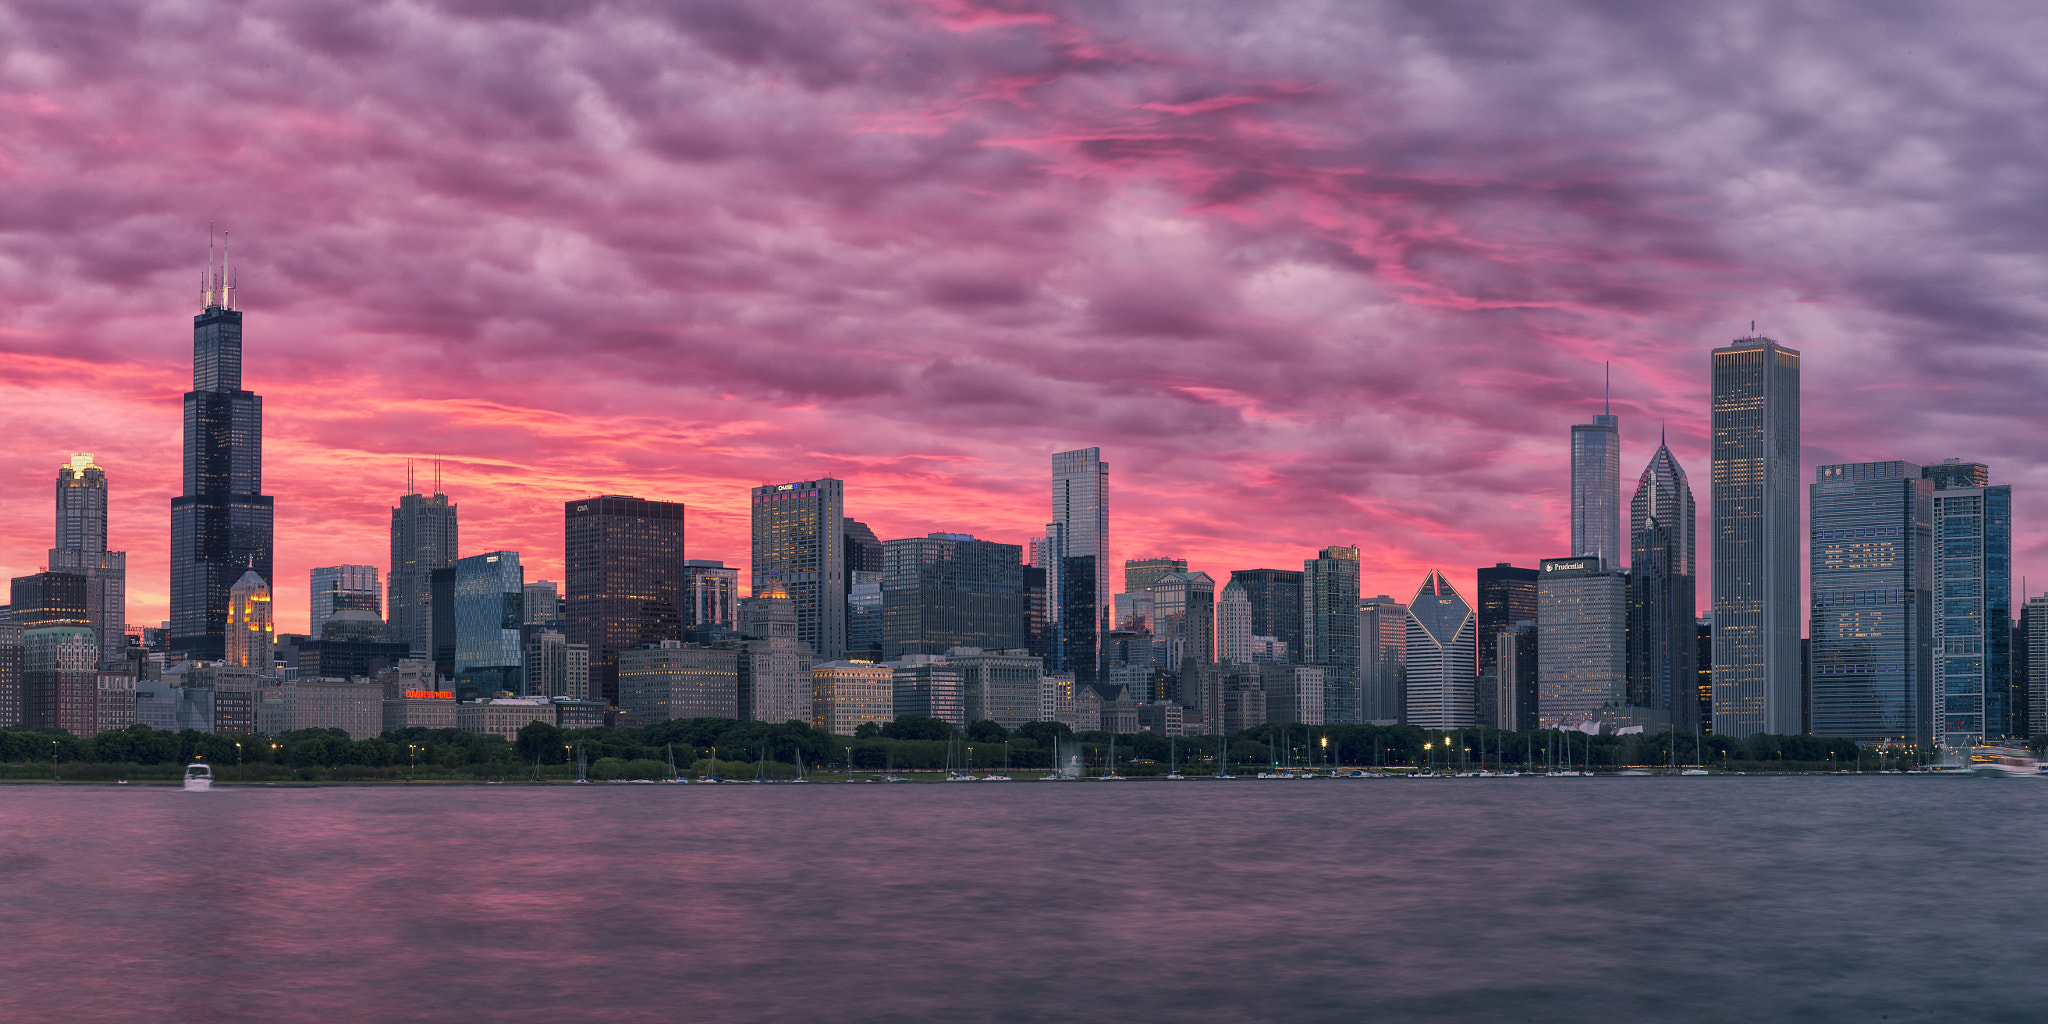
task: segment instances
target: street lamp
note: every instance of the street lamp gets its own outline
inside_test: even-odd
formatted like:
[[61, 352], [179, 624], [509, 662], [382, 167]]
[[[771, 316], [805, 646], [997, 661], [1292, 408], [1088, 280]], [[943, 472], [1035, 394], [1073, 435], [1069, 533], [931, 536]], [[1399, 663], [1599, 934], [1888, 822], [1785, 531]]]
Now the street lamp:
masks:
[[52, 739], [52, 752], [53, 782], [61, 782], [61, 777], [58, 773], [58, 741]]
[[1424, 747], [1425, 751], [1426, 767], [1433, 768], [1433, 756], [1430, 752], [1432, 748], [1432, 743], [1426, 742]]
[[842, 747], [846, 754], [847, 764], [847, 781], [851, 782], [851, 764], [850, 747]]
[[237, 755], [238, 782], [245, 781], [245, 774], [243, 769], [242, 754], [242, 743], [238, 740], [235, 744]]

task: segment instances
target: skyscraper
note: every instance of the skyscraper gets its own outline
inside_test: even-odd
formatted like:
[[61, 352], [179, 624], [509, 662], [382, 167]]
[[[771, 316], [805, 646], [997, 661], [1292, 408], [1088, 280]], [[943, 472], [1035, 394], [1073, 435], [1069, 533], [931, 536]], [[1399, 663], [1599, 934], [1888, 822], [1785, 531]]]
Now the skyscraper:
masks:
[[1697, 722], [1695, 505], [1687, 476], [1660, 438], [1660, 445], [1643, 471], [1630, 506], [1631, 571], [1628, 580], [1628, 705], [1667, 711], [1673, 729], [1690, 733]]
[[425, 496], [416, 491], [411, 467], [407, 471], [407, 492], [391, 511], [390, 546], [386, 610], [387, 630], [391, 641], [409, 644], [415, 658], [435, 658], [432, 589], [432, 573], [452, 566], [459, 553], [458, 508], [441, 489], [439, 462], [435, 465], [433, 493]]
[[1534, 621], [1536, 617], [1538, 569], [1522, 568], [1503, 562], [1492, 567], [1477, 569], [1476, 656], [1478, 685], [1477, 714], [1481, 724], [1497, 725], [1508, 720], [1515, 709], [1499, 704], [1499, 690], [1493, 684], [1497, 676], [1497, 646], [1501, 634], [1522, 622]]
[[1131, 593], [1149, 591], [1160, 578], [1170, 573], [1183, 573], [1188, 571], [1188, 561], [1183, 558], [1159, 557], [1143, 558], [1124, 562], [1124, 592]]
[[2027, 697], [2027, 719], [2031, 736], [2048, 732], [2048, 593], [2029, 597], [2022, 615], [2026, 652], [2025, 693]]
[[272, 610], [271, 589], [265, 580], [253, 570], [245, 571], [230, 590], [224, 662], [231, 665], [265, 671], [271, 667], [275, 632]]
[[736, 567], [725, 567], [720, 560], [688, 559], [685, 564], [686, 589], [684, 623], [687, 631], [704, 630], [737, 630], [738, 572]]
[[1219, 661], [1234, 664], [1249, 664], [1253, 661], [1252, 650], [1252, 615], [1249, 598], [1243, 585], [1234, 577], [1224, 588], [1217, 607], [1217, 625], [1219, 645]]
[[[809, 646], [815, 660], [831, 661], [845, 658], [846, 598], [847, 592], [843, 481], [830, 478], [755, 487], [752, 492], [752, 561], [751, 586], [755, 596], [762, 596], [773, 586], [780, 586], [794, 605], [798, 639]], [[806, 667], [804, 700], [808, 701], [808, 676]], [[808, 720], [808, 703], [801, 717]]]
[[1298, 570], [1265, 569], [1233, 570], [1231, 579], [1244, 587], [1250, 608], [1252, 635], [1270, 636], [1286, 643], [1289, 661], [1301, 663], [1305, 656], [1303, 625], [1303, 572]]
[[1385, 594], [1359, 601], [1360, 673], [1360, 710], [1362, 720], [1369, 723], [1392, 724], [1405, 720], [1406, 696], [1405, 670], [1408, 623], [1408, 607]]
[[454, 566], [453, 592], [450, 607], [454, 621], [454, 674], [458, 701], [523, 693], [524, 644], [521, 629], [524, 617], [524, 580], [519, 551], [495, 551], [458, 559]]
[[1052, 618], [1052, 670], [1073, 672], [1077, 683], [1090, 684], [1098, 679], [1102, 634], [1110, 603], [1108, 516], [1109, 465], [1100, 459], [1100, 448], [1085, 448], [1052, 455], [1052, 517], [1045, 538], [1048, 549], [1048, 603]]
[[[617, 653], [635, 646], [684, 638], [684, 605], [688, 572], [685, 551], [685, 504], [620, 495], [604, 495], [564, 502], [563, 631], [568, 641], [589, 646], [591, 698], [617, 706]], [[840, 551], [839, 520], [834, 513], [829, 547], [835, 558]], [[756, 586], [761, 578], [757, 554]]]
[[1164, 645], [1165, 669], [1170, 672], [1182, 672], [1184, 662], [1211, 663], [1216, 661], [1215, 582], [1207, 573], [1198, 572], [1170, 573], [1159, 578], [1153, 585], [1155, 638]]
[[1897, 741], [1926, 744], [1932, 737], [1932, 484], [1913, 463], [1892, 462], [1818, 466], [1811, 490], [1810, 665], [1813, 734], [1868, 742]]
[[1585, 719], [1604, 709], [1620, 708], [1627, 705], [1627, 573], [1611, 569], [1594, 555], [1541, 560], [1538, 587], [1538, 718], [1543, 727], [1554, 727], [1566, 719]]
[[1571, 431], [1571, 555], [1597, 555], [1610, 567], [1620, 566], [1621, 529], [1620, 525], [1618, 417], [1612, 415], [1611, 410], [1595, 415], [1591, 424], [1572, 425]]
[[1711, 478], [1712, 506], [1713, 727], [1715, 734], [1739, 739], [1758, 733], [1798, 733], [1802, 718], [1800, 659], [1800, 354], [1766, 337], [1750, 336], [1711, 352], [1712, 420]]
[[382, 612], [377, 567], [369, 565], [345, 564], [345, 565], [311, 568], [309, 575], [309, 637], [316, 640], [322, 638], [322, 625], [337, 612], [351, 610]]
[[1474, 725], [1475, 683], [1475, 622], [1471, 609], [1440, 571], [1431, 571], [1408, 605], [1405, 670], [1407, 723], [1429, 729], [1459, 728]]
[[88, 619], [95, 633], [100, 663], [119, 659], [125, 646], [125, 552], [108, 550], [107, 481], [104, 471], [94, 463], [92, 454], [73, 454], [67, 464], [59, 469], [56, 485], [55, 546], [48, 551], [48, 571], [70, 573], [87, 578]]
[[979, 540], [965, 534], [932, 533], [926, 537], [891, 540], [883, 543], [883, 657], [894, 660], [905, 654], [943, 655], [956, 646], [1002, 651], [1024, 647], [1026, 625], [1023, 584], [1022, 548], [1018, 545]]
[[1361, 721], [1359, 694], [1359, 627], [1360, 573], [1359, 548], [1334, 546], [1322, 549], [1316, 558], [1304, 560], [1302, 591], [1302, 627], [1304, 648], [1302, 663], [1324, 668], [1325, 724], [1347, 724]]
[[1989, 486], [1988, 467], [1951, 460], [1924, 470], [1933, 484], [1933, 542], [1936, 549], [1933, 686], [1936, 741], [1947, 747], [1962, 747], [2015, 736], [2020, 712], [2011, 675], [2012, 563], [2012, 497], [2010, 485]]
[[185, 396], [181, 496], [172, 499], [170, 557], [170, 623], [166, 643], [172, 654], [214, 662], [225, 656], [229, 590], [244, 572], [253, 570], [265, 580], [272, 578], [273, 498], [262, 493], [262, 398], [243, 389], [243, 313], [233, 308], [234, 288], [224, 268], [216, 273], [210, 249], [208, 270], [202, 281], [203, 309], [194, 319], [194, 384]]

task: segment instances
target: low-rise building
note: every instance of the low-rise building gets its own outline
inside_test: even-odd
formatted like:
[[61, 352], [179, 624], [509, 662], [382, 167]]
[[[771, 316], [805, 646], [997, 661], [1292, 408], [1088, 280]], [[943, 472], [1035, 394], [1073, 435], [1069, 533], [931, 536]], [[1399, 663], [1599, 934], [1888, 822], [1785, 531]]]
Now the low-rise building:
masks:
[[555, 723], [556, 713], [553, 702], [545, 698], [497, 698], [457, 704], [455, 727], [476, 735], [498, 735], [508, 740], [515, 740], [521, 728], [533, 722]]
[[[959, 673], [962, 687], [963, 715], [967, 722], [993, 720], [1007, 729], [1014, 729], [1027, 722], [1041, 720], [1039, 681], [1043, 669], [1042, 660], [1023, 649], [988, 651], [973, 647], [954, 647], [946, 653], [946, 663]], [[1150, 673], [1147, 666], [1140, 673]]]
[[264, 687], [258, 714], [259, 730], [272, 736], [307, 728], [331, 728], [345, 730], [354, 741], [371, 738], [383, 732], [382, 685], [371, 681], [304, 677]]
[[382, 701], [383, 733], [411, 727], [437, 729], [457, 727], [454, 691], [426, 691], [406, 691], [402, 696]]
[[97, 672], [96, 725], [94, 734], [124, 729], [137, 722], [136, 709], [137, 679], [132, 668], [126, 670], [104, 669]]
[[738, 719], [740, 661], [746, 653], [731, 647], [713, 647], [670, 640], [654, 645], [618, 652], [618, 688], [620, 709], [649, 723], [700, 717]]
[[1293, 665], [1282, 662], [1261, 662], [1257, 664], [1259, 688], [1266, 693], [1264, 714], [1267, 722], [1313, 725], [1324, 725], [1325, 699], [1324, 688], [1325, 670], [1322, 666]]
[[916, 716], [940, 719], [963, 729], [967, 725], [960, 672], [948, 664], [945, 657], [930, 655], [907, 655], [898, 661], [884, 663], [892, 669], [892, 707], [894, 717]]
[[1184, 736], [1184, 710], [1181, 705], [1170, 702], [1157, 702], [1136, 705], [1137, 729], [1163, 736]]
[[832, 661], [812, 666], [813, 694], [811, 724], [815, 728], [833, 735], [849, 736], [863, 723], [886, 723], [894, 719], [894, 670], [891, 666], [864, 661]]

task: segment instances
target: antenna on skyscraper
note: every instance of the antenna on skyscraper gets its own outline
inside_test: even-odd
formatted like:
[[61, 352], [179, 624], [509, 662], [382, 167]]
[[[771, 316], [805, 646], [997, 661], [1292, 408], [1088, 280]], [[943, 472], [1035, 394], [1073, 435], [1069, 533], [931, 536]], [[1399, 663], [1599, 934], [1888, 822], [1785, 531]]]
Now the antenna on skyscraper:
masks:
[[442, 492], [442, 461], [438, 456], [434, 461], [434, 493], [438, 495]]
[[223, 230], [221, 247], [220, 290], [220, 303], [223, 309], [232, 309], [233, 305], [228, 280], [229, 272], [227, 266], [228, 232]]
[[1611, 362], [1603, 362], [1604, 382], [1603, 414], [1611, 414]]
[[202, 277], [202, 308], [213, 306], [213, 287], [215, 252], [215, 222], [209, 222], [209, 236], [208, 261]]
[[417, 494], [415, 471], [412, 461], [408, 460], [406, 466], [406, 494]]

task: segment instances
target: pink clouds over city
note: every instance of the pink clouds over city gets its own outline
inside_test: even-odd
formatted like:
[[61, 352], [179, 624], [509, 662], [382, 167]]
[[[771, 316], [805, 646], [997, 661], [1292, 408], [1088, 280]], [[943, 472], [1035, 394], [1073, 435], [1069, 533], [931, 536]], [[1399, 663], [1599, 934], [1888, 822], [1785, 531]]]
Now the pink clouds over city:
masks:
[[1408, 596], [1434, 566], [1468, 589], [1474, 566], [1566, 554], [1567, 431], [1600, 408], [1603, 363], [1611, 363], [1628, 489], [1665, 430], [1707, 513], [1707, 353], [1749, 326], [1804, 352], [1805, 463], [1963, 457], [2017, 487], [2016, 575], [2042, 566], [2044, 324], [2048, 14], [2016, 4], [1973, 18], [1851, 4], [1660, 6], [1585, 4], [901, 3], [162, 2], [0, 7], [0, 570], [33, 573], [49, 547], [51, 480], [70, 451], [93, 451], [113, 484], [112, 546], [129, 551], [130, 621], [165, 617], [168, 529], [209, 221], [229, 231], [246, 319], [247, 387], [263, 396], [283, 628], [303, 627], [309, 566], [388, 560], [388, 513], [412, 465], [440, 459], [468, 552], [521, 549], [529, 578], [560, 579], [562, 501], [605, 492], [688, 502], [690, 555], [747, 565], [747, 488], [828, 474], [847, 480], [847, 511], [887, 539], [947, 529], [1019, 544], [1047, 521], [1048, 453], [1099, 445], [1111, 467], [1113, 556], [1182, 555], [1204, 571], [1293, 566], [1330, 543], [1364, 547], [1364, 592]]

